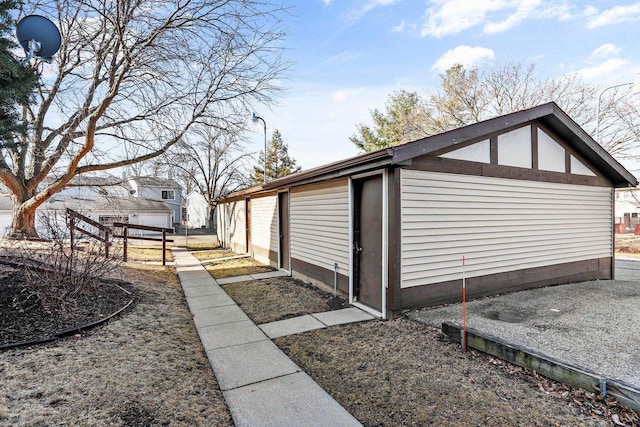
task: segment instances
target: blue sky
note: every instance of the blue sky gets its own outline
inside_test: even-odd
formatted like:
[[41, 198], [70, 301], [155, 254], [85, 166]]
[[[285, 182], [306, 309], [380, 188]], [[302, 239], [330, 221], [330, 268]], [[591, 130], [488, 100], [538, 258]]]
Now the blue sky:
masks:
[[[640, 70], [640, 1], [459, 0], [298, 0], [284, 19], [283, 26], [288, 34], [284, 42], [286, 59], [293, 64], [282, 84], [287, 90], [276, 105], [256, 107], [256, 112], [266, 120], [268, 139], [275, 128], [280, 130], [292, 156], [305, 169], [357, 155], [357, 151], [348, 138], [355, 133], [357, 123], [370, 123], [370, 109], [383, 109], [387, 96], [396, 89], [414, 90], [423, 95], [438, 86], [440, 73], [453, 64], [476, 65], [507, 62], [536, 63], [540, 72], [549, 77], [558, 77], [566, 73], [576, 73], [587, 82], [606, 86], [631, 81]], [[264, 142], [261, 124], [250, 136], [252, 150], [261, 151]]]

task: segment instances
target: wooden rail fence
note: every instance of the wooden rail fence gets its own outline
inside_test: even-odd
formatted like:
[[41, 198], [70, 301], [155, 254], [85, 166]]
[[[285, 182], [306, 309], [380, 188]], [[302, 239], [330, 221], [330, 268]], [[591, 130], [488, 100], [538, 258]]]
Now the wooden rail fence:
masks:
[[[166, 243], [168, 242], [172, 243], [174, 241], [166, 238], [166, 233], [173, 233], [175, 230], [168, 228], [156, 227], [132, 224], [127, 223], [115, 222], [113, 227], [122, 228], [123, 232], [122, 235], [114, 235], [114, 237], [123, 238], [123, 260], [127, 262], [128, 239], [133, 239], [149, 241], [162, 241], [162, 266], [166, 265]], [[128, 232], [129, 229], [141, 230], [162, 233], [162, 238], [154, 237], [130, 236]]]
[[[75, 237], [73, 231], [78, 231], [82, 234], [99, 241], [105, 245], [105, 256], [109, 258], [109, 252], [111, 244], [112, 244], [109, 237], [112, 233], [112, 230], [108, 227], [101, 224], [71, 209], [67, 208], [66, 210], [67, 218], [67, 224], [70, 230], [70, 244], [73, 249]], [[98, 229], [98, 234], [93, 233], [79, 226], [79, 223], [85, 223]]]

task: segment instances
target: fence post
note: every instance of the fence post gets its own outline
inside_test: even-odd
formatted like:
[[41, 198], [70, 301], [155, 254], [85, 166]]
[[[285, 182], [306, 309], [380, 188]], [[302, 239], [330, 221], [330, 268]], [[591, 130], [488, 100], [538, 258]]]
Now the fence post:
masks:
[[165, 266], [166, 264], [166, 230], [163, 229], [162, 234], [162, 265]]
[[128, 229], [125, 225], [123, 228], [123, 258], [124, 262], [127, 262], [127, 245]]
[[75, 227], [73, 214], [69, 214], [69, 219], [70, 239], [70, 247], [71, 251], [73, 251], [74, 243], [74, 227]]
[[104, 233], [105, 235], [105, 257], [108, 258], [109, 258], [109, 254], [111, 242], [109, 238], [110, 236], [110, 230], [106, 228]]

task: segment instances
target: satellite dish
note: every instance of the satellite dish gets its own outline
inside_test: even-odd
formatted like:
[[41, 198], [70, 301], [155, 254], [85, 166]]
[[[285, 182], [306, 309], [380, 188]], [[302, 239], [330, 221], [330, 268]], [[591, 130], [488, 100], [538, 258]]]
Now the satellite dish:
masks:
[[54, 23], [45, 17], [38, 15], [28, 15], [21, 19], [17, 24], [16, 35], [19, 42], [27, 54], [27, 57], [21, 62], [24, 64], [34, 57], [40, 58], [46, 62], [51, 63], [55, 54], [59, 50], [62, 41], [60, 32]]

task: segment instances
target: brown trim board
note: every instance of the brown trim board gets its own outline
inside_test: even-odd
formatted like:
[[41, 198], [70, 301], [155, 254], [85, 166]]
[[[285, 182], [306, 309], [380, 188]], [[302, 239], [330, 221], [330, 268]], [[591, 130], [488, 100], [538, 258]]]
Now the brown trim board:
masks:
[[613, 187], [612, 183], [603, 177], [599, 177], [576, 175], [525, 168], [521, 168], [490, 164], [466, 161], [425, 155], [414, 159], [410, 166], [405, 166], [406, 169], [467, 175], [533, 181], [606, 187]]
[[[325, 284], [330, 287], [334, 287], [334, 271], [312, 264], [306, 262], [292, 257], [291, 260], [291, 271], [307, 276]], [[338, 284], [337, 289], [343, 292], [349, 294], [349, 277], [338, 272], [337, 279], [338, 277]]]
[[[506, 293], [547, 286], [601, 279], [606, 280], [612, 279], [613, 267], [612, 258], [608, 257], [519, 270], [476, 277], [466, 278], [467, 297], [474, 299], [499, 293]], [[448, 303], [461, 302], [462, 280], [451, 281], [407, 288], [402, 288], [399, 293], [399, 297], [389, 309], [395, 311], [413, 307], [432, 306]]]

